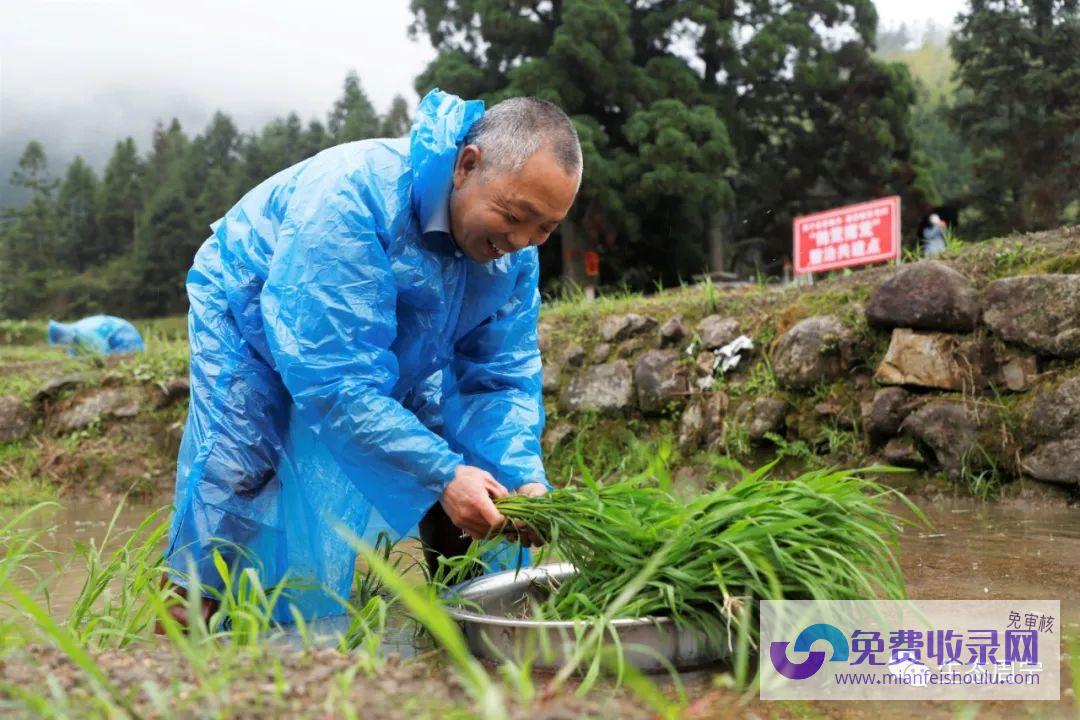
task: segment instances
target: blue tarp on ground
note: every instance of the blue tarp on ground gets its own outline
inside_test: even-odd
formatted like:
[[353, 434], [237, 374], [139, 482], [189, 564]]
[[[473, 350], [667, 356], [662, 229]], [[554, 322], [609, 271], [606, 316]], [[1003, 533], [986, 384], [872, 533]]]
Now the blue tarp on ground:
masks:
[[[336, 146], [275, 175], [252, 190], [213, 227], [188, 276], [192, 400], [178, 463], [176, 502], [169, 549], [170, 565], [182, 574], [193, 562], [203, 583], [218, 584], [209, 555], [217, 537], [245, 547], [247, 560], [224, 548], [226, 559], [259, 568], [266, 586], [288, 577], [314, 581], [347, 598], [356, 557], [334, 528], [339, 523], [370, 543], [385, 529], [394, 539], [412, 531], [463, 463], [484, 468], [509, 489], [546, 480], [541, 462], [540, 435], [544, 421], [536, 327], [540, 303], [538, 254], [535, 246], [483, 264], [467, 258], [436, 220], [445, 214], [456, 150], [484, 106], [434, 90], [422, 100], [409, 138], [364, 141]], [[341, 612], [331, 594], [316, 588], [292, 594], [291, 599], [307, 617]]]
[[87, 353], [94, 354], [115, 354], [145, 351], [143, 339], [136, 328], [128, 321], [117, 317], [105, 315], [96, 315], [85, 318], [73, 323], [62, 323], [50, 320], [48, 326], [48, 341], [50, 345], [69, 346], [68, 353], [74, 355]]

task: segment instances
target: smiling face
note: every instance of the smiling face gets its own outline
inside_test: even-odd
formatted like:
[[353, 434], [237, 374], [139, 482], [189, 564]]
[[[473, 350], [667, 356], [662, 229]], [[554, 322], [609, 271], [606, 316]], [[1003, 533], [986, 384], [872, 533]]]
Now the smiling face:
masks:
[[580, 182], [576, 173], [567, 173], [548, 150], [537, 151], [517, 172], [483, 171], [481, 151], [476, 145], [468, 145], [460, 151], [455, 167], [450, 204], [451, 229], [455, 241], [470, 258], [477, 262], [488, 262], [509, 253], [543, 243], [565, 217], [573, 203]]

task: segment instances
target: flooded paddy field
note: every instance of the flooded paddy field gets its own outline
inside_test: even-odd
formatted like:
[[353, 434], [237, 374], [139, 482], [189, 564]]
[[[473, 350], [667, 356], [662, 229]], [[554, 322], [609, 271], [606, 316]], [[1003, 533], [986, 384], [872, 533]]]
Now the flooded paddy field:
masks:
[[[307, 646], [292, 627], [252, 653], [250, 648], [228, 661], [215, 653], [203, 668], [163, 640], [150, 639], [118, 649], [103, 648], [94, 653], [94, 662], [115, 686], [145, 700], [131, 709], [89, 710], [85, 716], [144, 715], [151, 717], [345, 716], [347, 707], [364, 707], [361, 717], [435, 716], [438, 708], [452, 708], [463, 717], [478, 717], [475, 698], [443, 651], [397, 608], [381, 627], [376, 652], [370, 646], [343, 653], [334, 647], [349, 624], [347, 617], [326, 619], [308, 629]], [[1075, 508], [1058, 503], [1018, 500], [984, 503], [956, 498], [922, 504], [933, 528], [907, 527], [900, 542], [900, 560], [910, 597], [917, 599], [1060, 599], [1063, 638], [1080, 638], [1080, 521]], [[719, 666], [686, 672], [681, 679], [687, 697], [681, 716], [703, 718], [756, 717], [903, 718], [914, 712], [923, 717], [1077, 717], [1073, 683], [1067, 668], [1063, 672], [1061, 701], [1054, 703], [875, 702], [871, 703], [765, 702], [730, 687], [730, 668]], [[61, 507], [47, 508], [29, 517], [45, 553], [12, 577], [27, 594], [44, 592], [51, 617], [64, 619], [84, 588], [85, 562], [74, 549], [100, 543], [115, 515], [110, 503], [70, 500]], [[509, 684], [505, 700], [513, 717], [657, 717], [657, 709], [646, 704], [628, 687], [614, 688], [606, 680], [582, 699], [573, 694], [574, 681], [548, 698], [542, 694], [553, 673], [535, 670]], [[64, 709], [58, 698], [95, 697], [85, 669], [60, 650], [39, 644], [9, 651], [1, 676], [10, 699], [12, 688], [34, 686], [52, 700], [51, 710]], [[127, 503], [116, 516], [109, 549], [165, 501]], [[229, 682], [214, 690], [203, 675], [218, 666]], [[25, 705], [7, 700], [3, 715], [24, 716]], [[654, 676], [652, 680], [672, 697], [675, 691], [669, 678]], [[165, 704], [155, 709], [147, 687], [159, 687]], [[2, 612], [10, 622], [21, 614], [8, 605]], [[1066, 667], [1075, 645], [1062, 646]], [[216, 699], [208, 705], [205, 694], [212, 691]]]

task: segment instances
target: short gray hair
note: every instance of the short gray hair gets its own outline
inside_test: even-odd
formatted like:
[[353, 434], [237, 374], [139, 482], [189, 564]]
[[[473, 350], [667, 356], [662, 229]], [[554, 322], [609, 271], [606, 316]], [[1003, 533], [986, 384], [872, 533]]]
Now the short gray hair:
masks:
[[534, 97], [514, 97], [491, 106], [472, 126], [465, 137], [464, 145], [475, 144], [481, 149], [481, 163], [491, 162], [488, 168], [515, 173], [540, 149], [550, 149], [563, 171], [581, 177], [583, 162], [579, 138], [571, 120], [556, 104]]

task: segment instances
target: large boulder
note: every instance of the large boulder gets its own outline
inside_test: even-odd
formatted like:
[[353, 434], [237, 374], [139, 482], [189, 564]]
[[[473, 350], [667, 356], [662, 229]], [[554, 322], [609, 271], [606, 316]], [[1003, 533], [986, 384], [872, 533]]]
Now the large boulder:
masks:
[[64, 392], [80, 388], [93, 382], [93, 376], [89, 373], [72, 373], [48, 380], [38, 389], [34, 396], [34, 402], [40, 402], [54, 399], [59, 395]]
[[678, 441], [679, 446], [692, 449], [698, 447], [704, 440], [706, 431], [705, 402], [700, 400], [688, 404], [680, 418]]
[[560, 357], [560, 362], [567, 367], [579, 367], [584, 364], [586, 357], [586, 353], [583, 347], [579, 344], [575, 343], [567, 347]]
[[188, 401], [190, 394], [190, 384], [188, 379], [184, 378], [174, 378], [157, 386], [161, 393], [156, 399], [155, 407], [165, 407], [183, 401]]
[[711, 447], [716, 447], [722, 442], [724, 417], [728, 404], [728, 396], [722, 392], [712, 392], [703, 397], [699, 396], [687, 406], [680, 419], [679, 438], [678, 442], [681, 447], [695, 448], [704, 443]]
[[682, 342], [688, 334], [682, 316], [673, 316], [661, 325], [658, 331], [661, 347], [676, 345]]
[[994, 332], [1007, 341], [1022, 345], [1040, 354], [1058, 357], [1080, 357], [1080, 275], [1028, 275], [1001, 279], [988, 284], [984, 294], [983, 322]]
[[568, 412], [592, 411], [601, 414], [618, 414], [628, 412], [633, 406], [635, 402], [632, 372], [627, 362], [623, 360], [616, 361], [586, 368], [572, 378], [564, 387], [559, 399], [559, 408]]
[[621, 341], [648, 331], [656, 327], [657, 323], [653, 318], [632, 313], [621, 315], [606, 316], [600, 323], [599, 329], [602, 340], [609, 343]]
[[840, 319], [831, 315], [809, 317], [795, 324], [781, 337], [773, 357], [773, 369], [780, 383], [789, 388], [796, 389], [810, 388], [820, 382], [833, 380], [841, 376], [845, 371], [851, 355], [852, 333]]
[[899, 432], [901, 425], [914, 408], [918, 401], [916, 397], [899, 386], [879, 389], [874, 395], [872, 401], [864, 406], [862, 414], [863, 427], [871, 438], [878, 441], [893, 437]]
[[20, 440], [29, 433], [34, 418], [33, 414], [19, 398], [11, 396], [0, 397], [0, 443], [10, 442]]
[[136, 387], [117, 387], [115, 388], [104, 388], [88, 391], [70, 400], [48, 416], [46, 426], [52, 433], [63, 434], [84, 429], [99, 420], [107, 418], [128, 418], [136, 416], [144, 403], [150, 404], [141, 389]]
[[765, 397], [743, 403], [735, 412], [736, 420], [745, 424], [748, 429], [749, 439], [754, 442], [758, 442], [764, 439], [769, 433], [776, 433], [782, 430], [785, 424], [785, 419], [789, 406], [786, 400], [776, 397]]
[[971, 341], [954, 335], [939, 333], [919, 333], [906, 329], [898, 328], [893, 331], [887, 352], [875, 371], [875, 380], [882, 385], [906, 385], [947, 390], [959, 390], [981, 384], [982, 376], [976, 350]]
[[883, 459], [887, 464], [900, 467], [917, 468], [925, 467], [926, 463], [922, 455], [916, 447], [914, 442], [909, 438], [892, 438], [886, 444], [882, 452]]
[[938, 261], [927, 260], [905, 266], [880, 285], [875, 291], [866, 307], [867, 322], [873, 327], [886, 328], [906, 328], [955, 332], [968, 332], [974, 329], [979, 315], [978, 298], [970, 282], [961, 274]]
[[561, 421], [545, 429], [541, 443], [545, 451], [550, 452], [558, 448], [574, 434], [575, 430], [574, 426], [570, 422]]
[[638, 405], [643, 413], [660, 413], [667, 409], [672, 403], [681, 404], [689, 394], [689, 372], [687, 367], [681, 363], [681, 354], [674, 350], [649, 350], [641, 355], [634, 367], [634, 380], [638, 394]]
[[930, 455], [927, 459], [936, 461], [950, 478], [956, 479], [960, 477], [965, 466], [971, 467], [980, 460], [974, 453], [978, 448], [979, 420], [974, 412], [961, 403], [943, 400], [929, 403], [909, 415], [901, 424], [901, 433], [916, 441], [917, 445]]
[[649, 344], [646, 338], [640, 337], [634, 337], [620, 344], [616, 349], [616, 358], [628, 359], [638, 354], [643, 350], [647, 348]]
[[1024, 471], [1038, 480], [1063, 484], [1080, 484], [1080, 436], [1047, 442], [1022, 456], [1021, 464]]
[[561, 367], [556, 363], [545, 362], [542, 366], [542, 392], [545, 394], [553, 394], [558, 392], [561, 382]]
[[546, 351], [550, 349], [551, 343], [550, 339], [552, 332], [552, 328], [546, 323], [539, 323], [537, 329], [537, 345], [539, 350]]
[[1036, 440], [1059, 439], [1070, 435], [1080, 437], [1080, 375], [1068, 379], [1051, 389], [1038, 393], [1030, 403], [1027, 414], [1027, 433], [1030, 438]]
[[595, 365], [598, 365], [606, 362], [611, 352], [611, 344], [604, 342], [596, 344], [590, 352], [588, 356], [589, 362]]
[[736, 339], [740, 333], [740, 327], [738, 321], [733, 318], [716, 315], [710, 315], [701, 320], [697, 327], [697, 331], [704, 347], [711, 350], [721, 348]]

